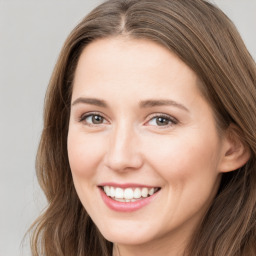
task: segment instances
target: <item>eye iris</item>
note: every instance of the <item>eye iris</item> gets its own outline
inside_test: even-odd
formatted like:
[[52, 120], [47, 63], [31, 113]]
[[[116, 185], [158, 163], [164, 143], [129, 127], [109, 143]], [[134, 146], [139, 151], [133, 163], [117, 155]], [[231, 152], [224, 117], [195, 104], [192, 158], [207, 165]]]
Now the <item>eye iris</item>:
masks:
[[93, 115], [92, 118], [92, 122], [95, 124], [99, 124], [103, 123], [103, 118], [101, 116], [97, 115]]
[[162, 117], [158, 117], [156, 120], [157, 125], [161, 126], [168, 125], [169, 124], [169, 120], [166, 118]]

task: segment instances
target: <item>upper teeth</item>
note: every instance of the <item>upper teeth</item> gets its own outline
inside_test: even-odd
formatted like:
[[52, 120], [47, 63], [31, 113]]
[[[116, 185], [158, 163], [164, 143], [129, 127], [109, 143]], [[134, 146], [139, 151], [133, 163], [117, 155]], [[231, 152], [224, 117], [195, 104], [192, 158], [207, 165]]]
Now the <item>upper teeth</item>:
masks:
[[124, 189], [117, 187], [116, 188], [111, 186], [104, 186], [103, 188], [106, 195], [116, 199], [128, 199], [126, 200], [134, 199], [138, 199], [142, 197], [148, 197], [149, 195], [153, 195], [156, 192], [157, 188], [150, 188], [150, 189], [145, 187], [141, 188], [126, 188]]

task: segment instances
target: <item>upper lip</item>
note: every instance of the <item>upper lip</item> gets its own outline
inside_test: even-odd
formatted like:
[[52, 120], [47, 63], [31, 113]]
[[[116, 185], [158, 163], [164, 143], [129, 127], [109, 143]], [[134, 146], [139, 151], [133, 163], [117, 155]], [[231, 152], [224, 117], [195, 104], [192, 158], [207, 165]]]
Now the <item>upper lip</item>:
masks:
[[161, 188], [158, 186], [153, 185], [149, 185], [134, 183], [119, 183], [109, 182], [106, 182], [98, 184], [99, 187], [109, 186], [121, 188], [144, 188], [142, 187], [147, 188]]

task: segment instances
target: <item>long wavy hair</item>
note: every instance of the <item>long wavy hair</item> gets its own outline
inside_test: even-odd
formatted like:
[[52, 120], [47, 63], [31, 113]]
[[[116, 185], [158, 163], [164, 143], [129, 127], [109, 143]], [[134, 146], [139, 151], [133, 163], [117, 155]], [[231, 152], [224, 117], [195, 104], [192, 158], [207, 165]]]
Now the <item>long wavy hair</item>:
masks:
[[79, 57], [84, 48], [90, 43], [101, 38], [120, 36], [137, 39], [144, 39], [151, 40], [167, 48], [176, 55], [195, 72], [202, 82], [201, 91], [213, 108], [219, 129], [224, 130], [231, 124], [235, 124], [239, 131], [240, 138], [250, 148], [251, 156], [246, 165], [235, 171], [223, 174], [218, 192], [202, 223], [198, 228], [186, 250], [186, 255], [197, 256], [256, 256], [256, 66], [234, 25], [224, 13], [209, 2], [201, 0], [109, 0], [97, 7], [76, 26], [67, 39], [60, 54], [51, 78], [45, 100], [44, 117], [44, 126], [36, 161], [36, 166], [38, 181], [48, 201], [48, 205], [46, 209], [33, 225], [31, 229], [31, 249], [33, 255], [58, 256], [112, 256], [112, 243], [108, 241], [102, 236], [82, 205], [76, 193], [72, 179], [67, 152], [67, 138], [73, 77]]

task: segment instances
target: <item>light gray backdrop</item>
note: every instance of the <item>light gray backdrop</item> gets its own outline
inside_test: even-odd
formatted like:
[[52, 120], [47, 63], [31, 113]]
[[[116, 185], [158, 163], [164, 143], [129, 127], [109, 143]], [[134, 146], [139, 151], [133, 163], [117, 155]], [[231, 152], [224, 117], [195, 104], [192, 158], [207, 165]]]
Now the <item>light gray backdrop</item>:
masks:
[[[0, 0], [0, 121], [0, 226], [0, 256], [30, 255], [28, 248], [28, 241], [24, 241], [23, 251], [20, 244], [25, 232], [45, 204], [44, 198], [37, 184], [34, 167], [35, 156], [40, 134], [42, 127], [42, 110], [45, 91], [53, 68], [62, 45], [69, 32], [89, 10], [96, 6], [102, 0], [77, 0], [73, 1], [63, 0], [46, 0], [42, 1], [24, 0]], [[252, 55], [256, 60], [256, 0], [214, 0], [221, 7], [236, 24]]]

